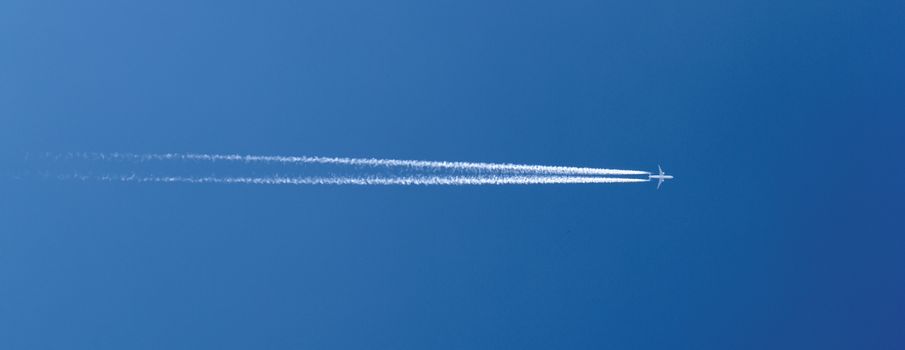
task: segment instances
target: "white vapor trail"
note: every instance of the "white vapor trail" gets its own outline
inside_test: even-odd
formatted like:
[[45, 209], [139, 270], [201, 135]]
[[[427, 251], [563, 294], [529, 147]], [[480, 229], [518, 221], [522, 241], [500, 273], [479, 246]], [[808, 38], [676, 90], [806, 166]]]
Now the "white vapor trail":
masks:
[[223, 177], [137, 176], [133, 175], [127, 176], [91, 176], [75, 175], [59, 177], [65, 179], [136, 182], [183, 183], [200, 184], [209, 183], [222, 184], [309, 185], [443, 185], [451, 186], [462, 185], [521, 185], [544, 184], [580, 184], [629, 183], [648, 182], [648, 179], [601, 177], [555, 176], [520, 176], [516, 175], [504, 176], [437, 176], [415, 177]]
[[470, 171], [505, 172], [547, 175], [649, 175], [647, 171], [598, 168], [515, 164], [503, 163], [459, 162], [363, 158], [329, 157], [285, 156], [226, 155], [210, 154], [184, 153], [146, 154], [118, 153], [81, 153], [76, 156], [87, 158], [106, 159], [131, 159], [143, 161], [158, 160], [222, 161], [267, 162], [302, 164], [329, 164], [359, 166], [386, 167], [403, 167], [423, 169]]

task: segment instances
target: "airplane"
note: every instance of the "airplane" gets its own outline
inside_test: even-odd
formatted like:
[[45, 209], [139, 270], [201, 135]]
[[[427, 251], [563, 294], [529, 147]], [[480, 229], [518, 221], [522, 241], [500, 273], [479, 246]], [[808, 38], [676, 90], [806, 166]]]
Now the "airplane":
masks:
[[658, 182], [657, 189], [659, 189], [662, 184], [665, 180], [672, 179], [673, 179], [673, 175], [666, 175], [662, 169], [658, 164], [658, 167], [659, 175], [649, 175], [649, 180], [656, 179], [660, 180]]

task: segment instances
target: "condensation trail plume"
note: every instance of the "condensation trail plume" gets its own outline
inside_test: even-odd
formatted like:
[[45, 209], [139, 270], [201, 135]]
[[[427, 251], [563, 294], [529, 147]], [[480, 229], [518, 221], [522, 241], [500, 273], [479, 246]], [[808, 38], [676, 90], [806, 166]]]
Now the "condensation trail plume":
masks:
[[534, 165], [499, 163], [461, 162], [433, 161], [365, 158], [328, 157], [229, 155], [185, 153], [149, 154], [116, 153], [78, 153], [70, 156], [97, 159], [130, 159], [142, 161], [159, 160], [219, 161], [262, 162], [290, 163], [299, 164], [328, 164], [358, 166], [387, 167], [404, 167], [420, 169], [471, 171], [504, 172], [550, 175], [649, 175], [647, 171], [598, 168]]
[[433, 185], [452, 186], [475, 185], [522, 185], [545, 184], [582, 184], [631, 183], [646, 182], [650, 180], [644, 179], [601, 177], [551, 176], [438, 176], [416, 177], [205, 177], [127, 176], [92, 176], [74, 175], [59, 177], [63, 179], [133, 182], [181, 183], [200, 184], [208, 183], [221, 184], [310, 185], [417, 185], [428, 186]]

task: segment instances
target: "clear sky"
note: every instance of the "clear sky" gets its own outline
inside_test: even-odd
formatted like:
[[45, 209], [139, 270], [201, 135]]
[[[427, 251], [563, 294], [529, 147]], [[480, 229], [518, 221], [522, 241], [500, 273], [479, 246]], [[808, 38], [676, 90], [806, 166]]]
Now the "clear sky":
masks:
[[[579, 348], [583, 349], [898, 348], [905, 346], [905, 227], [902, 215], [905, 96], [905, 5], [900, 1], [347, 1], [57, 1], [7, 0], [0, 3], [0, 229], [0, 349], [416, 349]], [[20, 161], [27, 152], [186, 152], [337, 156], [524, 163], [655, 170], [658, 163], [677, 177], [658, 191], [653, 184], [468, 187], [348, 187], [158, 184], [59, 181], [7, 175], [29, 169]]]

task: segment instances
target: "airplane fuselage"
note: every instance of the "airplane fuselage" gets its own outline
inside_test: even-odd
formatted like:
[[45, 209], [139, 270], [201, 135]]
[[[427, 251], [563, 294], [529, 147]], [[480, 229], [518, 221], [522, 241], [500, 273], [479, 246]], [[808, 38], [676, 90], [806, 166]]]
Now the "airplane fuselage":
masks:
[[649, 179], [660, 179], [664, 180], [673, 179], [673, 176], [671, 175], [649, 175]]

